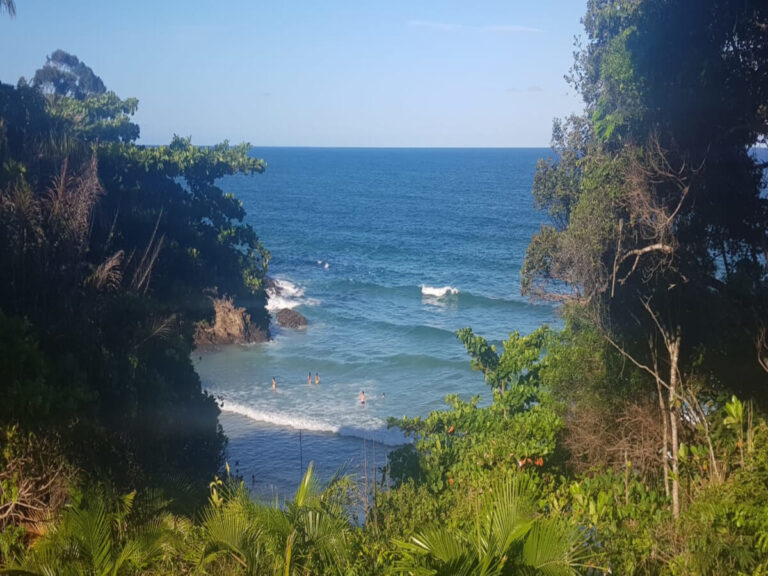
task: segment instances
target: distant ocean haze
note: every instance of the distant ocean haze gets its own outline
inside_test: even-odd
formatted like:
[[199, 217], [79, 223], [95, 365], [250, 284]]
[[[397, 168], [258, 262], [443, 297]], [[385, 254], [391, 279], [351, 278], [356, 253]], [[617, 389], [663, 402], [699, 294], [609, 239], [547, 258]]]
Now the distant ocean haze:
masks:
[[[526, 334], [543, 323], [558, 323], [552, 306], [531, 304], [520, 294], [519, 271], [529, 241], [546, 217], [534, 208], [531, 191], [536, 160], [551, 153], [546, 149], [345, 149], [265, 148], [252, 151], [269, 163], [266, 173], [253, 177], [229, 177], [222, 186], [242, 199], [250, 222], [273, 257], [268, 270], [281, 288], [269, 301], [270, 311], [291, 307], [308, 317], [308, 328], [296, 331], [275, 328], [273, 342], [246, 347], [231, 347], [203, 355], [196, 363], [205, 388], [223, 400], [222, 424], [230, 438], [228, 460], [260, 493], [291, 493], [310, 459], [326, 477], [346, 464], [353, 471], [372, 459], [373, 442], [378, 446], [377, 465], [382, 467], [387, 448], [405, 441], [398, 430], [386, 430], [387, 416], [424, 415], [443, 406], [446, 394], [489, 396], [481, 374], [473, 371], [455, 331], [466, 326], [497, 343], [515, 329]], [[358, 396], [364, 390], [368, 402], [361, 406]], [[271, 378], [277, 378], [277, 393], [272, 393]], [[320, 374], [320, 387], [314, 385], [314, 373]], [[313, 376], [313, 386], [306, 384], [309, 371]]]

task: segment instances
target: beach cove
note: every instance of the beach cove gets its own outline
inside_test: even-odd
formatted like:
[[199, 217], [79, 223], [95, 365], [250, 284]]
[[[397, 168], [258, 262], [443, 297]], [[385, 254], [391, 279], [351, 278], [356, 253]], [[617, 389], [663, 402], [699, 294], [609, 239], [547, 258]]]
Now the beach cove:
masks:
[[[423, 416], [444, 406], [444, 396], [457, 393], [463, 398], [489, 394], [480, 374], [471, 370], [468, 358], [454, 331], [467, 326], [497, 344], [515, 330], [526, 334], [543, 323], [558, 323], [553, 307], [531, 304], [520, 295], [519, 272], [526, 246], [544, 218], [533, 206], [530, 187], [537, 159], [549, 155], [548, 149], [353, 149], [267, 148], [252, 151], [269, 162], [269, 169], [258, 178], [230, 177], [223, 183], [243, 201], [250, 222], [273, 254], [269, 270], [280, 288], [267, 305], [272, 313], [287, 307], [307, 316], [308, 327], [297, 330], [279, 328], [273, 321], [273, 339], [268, 343], [225, 347], [195, 355], [195, 363], [205, 389], [221, 399], [221, 421], [229, 440], [227, 460], [258, 494], [291, 493], [308, 462], [313, 460], [321, 477], [328, 478], [341, 468], [364, 477], [365, 465], [383, 467], [387, 450], [406, 441], [399, 429], [386, 429], [387, 417]], [[320, 386], [306, 384], [308, 371], [321, 376]], [[368, 401], [362, 407], [357, 396], [364, 390]], [[272, 393], [271, 378], [277, 379], [277, 393]]]

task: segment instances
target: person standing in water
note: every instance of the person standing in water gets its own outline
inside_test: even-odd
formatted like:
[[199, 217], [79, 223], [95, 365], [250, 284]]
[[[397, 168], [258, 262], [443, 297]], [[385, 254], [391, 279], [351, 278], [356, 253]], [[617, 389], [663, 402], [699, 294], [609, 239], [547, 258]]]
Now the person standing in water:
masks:
[[364, 405], [366, 404], [366, 398], [364, 390], [363, 392], [362, 390], [359, 397], [360, 399], [360, 403]]
[[276, 391], [276, 377], [273, 377], [272, 380], [272, 388], [273, 392]]
[[316, 372], [315, 377], [315, 385], [319, 385], [320, 383], [319, 373]]
[[308, 386], [312, 387], [312, 377], [311, 370], [308, 374]]

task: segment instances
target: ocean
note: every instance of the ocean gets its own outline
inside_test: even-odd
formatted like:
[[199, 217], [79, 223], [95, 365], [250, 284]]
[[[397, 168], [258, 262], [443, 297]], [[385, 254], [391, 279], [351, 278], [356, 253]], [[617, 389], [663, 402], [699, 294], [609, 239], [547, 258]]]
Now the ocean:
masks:
[[[228, 437], [227, 461], [259, 496], [291, 495], [310, 460], [322, 480], [340, 471], [362, 478], [381, 474], [388, 450], [406, 441], [397, 429], [386, 429], [386, 417], [423, 416], [444, 406], [444, 396], [457, 392], [462, 398], [490, 396], [481, 374], [473, 371], [455, 331], [466, 326], [497, 344], [515, 330], [526, 334], [543, 323], [559, 323], [553, 306], [529, 303], [520, 293], [519, 271], [529, 240], [547, 218], [534, 207], [531, 190], [537, 160], [550, 154], [548, 149], [360, 149], [256, 148], [252, 153], [268, 161], [264, 175], [228, 177], [220, 185], [243, 201], [250, 223], [272, 255], [268, 273], [281, 288], [270, 300], [270, 309], [293, 308], [307, 317], [308, 327], [298, 330], [273, 328], [273, 340], [265, 344], [227, 347], [193, 357], [204, 387], [222, 400], [221, 422]], [[272, 392], [272, 377], [277, 381], [277, 392]], [[363, 390], [368, 402], [358, 401]]]

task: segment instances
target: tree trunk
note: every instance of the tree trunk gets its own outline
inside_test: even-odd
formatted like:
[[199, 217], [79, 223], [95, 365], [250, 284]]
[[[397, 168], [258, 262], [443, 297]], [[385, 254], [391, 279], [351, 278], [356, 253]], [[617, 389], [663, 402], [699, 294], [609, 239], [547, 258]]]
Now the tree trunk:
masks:
[[680, 514], [679, 491], [679, 470], [678, 466], [679, 446], [678, 428], [679, 414], [678, 391], [681, 385], [679, 375], [679, 356], [681, 340], [680, 327], [678, 326], [673, 337], [665, 339], [665, 342], [669, 356], [670, 366], [669, 391], [669, 419], [671, 438], [672, 456], [671, 460], [672, 478], [672, 505], [674, 518], [678, 519]]
[[660, 417], [662, 424], [663, 442], [661, 454], [661, 461], [663, 468], [663, 474], [665, 494], [668, 499], [670, 495], [669, 480], [669, 420], [670, 418], [668, 405], [665, 402], [662, 385], [663, 383], [659, 371], [657, 352], [654, 339], [650, 338], [648, 343], [653, 363], [653, 372], [657, 387], [657, 393], [660, 410]]
[[668, 461], [669, 455], [669, 432], [670, 412], [664, 398], [661, 382], [661, 380], [656, 378], [658, 398], [660, 409], [660, 413], [662, 424], [663, 438], [663, 442], [661, 458], [663, 467], [663, 473], [665, 494], [668, 499], [670, 495], [669, 478], [669, 465]]

